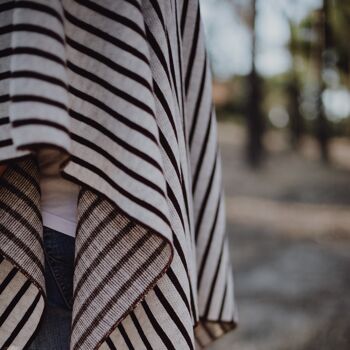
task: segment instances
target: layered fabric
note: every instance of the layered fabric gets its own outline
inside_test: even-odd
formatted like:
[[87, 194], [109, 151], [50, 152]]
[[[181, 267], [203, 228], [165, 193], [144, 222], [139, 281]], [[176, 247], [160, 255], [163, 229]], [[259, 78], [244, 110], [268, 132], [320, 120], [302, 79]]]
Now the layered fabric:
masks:
[[71, 349], [192, 349], [203, 348], [236, 327], [237, 319], [232, 269], [226, 225], [225, 208], [220, 151], [217, 140], [216, 116], [211, 97], [211, 76], [204, 44], [204, 34], [197, 0], [166, 1], [154, 0], [62, 0], [10, 1], [0, 0], [0, 161], [9, 164], [0, 181], [0, 349], [21, 349], [28, 346], [39, 328], [46, 301], [39, 177], [36, 149], [55, 146], [68, 156], [61, 166], [62, 176], [81, 185], [77, 204], [78, 216], [75, 245]]

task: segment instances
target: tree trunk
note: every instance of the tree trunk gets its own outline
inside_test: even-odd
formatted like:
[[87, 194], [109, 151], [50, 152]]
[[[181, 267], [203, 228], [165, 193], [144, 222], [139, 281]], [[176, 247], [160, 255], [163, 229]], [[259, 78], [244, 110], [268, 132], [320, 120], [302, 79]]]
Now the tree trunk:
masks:
[[248, 142], [247, 147], [247, 155], [248, 161], [251, 166], [256, 167], [261, 164], [263, 149], [262, 136], [263, 138], [264, 126], [263, 117], [260, 106], [262, 94], [261, 85], [261, 81], [256, 71], [255, 61], [256, 51], [256, 31], [255, 27], [256, 17], [256, 4], [257, 0], [252, 0], [252, 68], [248, 77], [249, 91], [247, 109]]
[[318, 106], [316, 122], [316, 135], [320, 148], [321, 158], [323, 162], [328, 163], [329, 161], [329, 147], [330, 131], [330, 127], [325, 114], [324, 106], [322, 102], [322, 95], [325, 89], [325, 84], [322, 77], [322, 73], [324, 69], [326, 64], [325, 57], [324, 53], [330, 49], [330, 37], [329, 14], [328, 0], [323, 0], [323, 6], [322, 10], [319, 14], [317, 26], [318, 38], [317, 55], [316, 59], [317, 63], [319, 85]]
[[299, 108], [300, 102], [300, 92], [301, 88], [297, 72], [298, 43], [297, 34], [296, 30], [293, 26], [292, 22], [290, 20], [289, 23], [291, 33], [291, 37], [289, 46], [292, 57], [292, 72], [290, 81], [287, 88], [287, 92], [289, 97], [289, 109], [288, 107], [290, 118], [290, 141], [294, 149], [298, 149], [300, 145], [300, 141], [304, 130], [304, 123], [302, 115]]

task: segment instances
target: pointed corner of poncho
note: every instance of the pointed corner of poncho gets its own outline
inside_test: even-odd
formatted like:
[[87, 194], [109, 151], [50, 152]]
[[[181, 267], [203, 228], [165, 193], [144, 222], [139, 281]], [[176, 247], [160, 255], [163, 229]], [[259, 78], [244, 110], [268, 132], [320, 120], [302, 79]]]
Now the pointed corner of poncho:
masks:
[[174, 258], [174, 244], [169, 236], [157, 231], [125, 212], [115, 203], [97, 190], [83, 183], [67, 174], [63, 173], [66, 178], [79, 183], [81, 187], [78, 198], [78, 222], [76, 234], [75, 272], [74, 276], [71, 348], [76, 349], [86, 348], [93, 349], [98, 349], [103, 343], [108, 342], [111, 335], [121, 323], [145, 298], [161, 278], [168, 270]]
[[220, 319], [216, 320], [211, 320], [201, 317], [194, 327], [195, 336], [196, 342], [196, 346], [200, 349], [204, 349], [211, 345], [215, 341], [234, 330], [238, 327], [238, 320], [235, 316], [232, 320], [228, 321], [224, 321]]
[[125, 312], [116, 320], [114, 324], [95, 346], [94, 350], [99, 349], [103, 343], [108, 343], [111, 335], [116, 329], [123, 321], [127, 317], [135, 310], [137, 306], [141, 304], [145, 299], [148, 293], [155, 287], [158, 282], [166, 273], [170, 267], [172, 262], [174, 258], [174, 247], [173, 242], [161, 235], [157, 232], [153, 231], [147, 231], [151, 235], [153, 234], [159, 236], [166, 241], [167, 246], [171, 250], [167, 261], [164, 267], [158, 270], [160, 271], [149, 284], [137, 298], [133, 302]]

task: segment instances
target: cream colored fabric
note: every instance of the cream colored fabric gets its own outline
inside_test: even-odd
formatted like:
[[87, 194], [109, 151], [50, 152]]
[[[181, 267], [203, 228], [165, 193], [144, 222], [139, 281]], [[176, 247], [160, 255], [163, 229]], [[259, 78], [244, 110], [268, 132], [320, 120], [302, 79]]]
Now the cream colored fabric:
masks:
[[[66, 163], [61, 164], [62, 176], [80, 186], [77, 207], [76, 252], [71, 349], [117, 348], [122, 349], [191, 349], [203, 347], [234, 328], [237, 322], [237, 315], [226, 221], [220, 150], [218, 146], [215, 110], [211, 98], [211, 75], [204, 44], [204, 34], [197, 0], [98, 0], [45, 0], [2, 1], [0, 5], [0, 160], [11, 165], [0, 180], [0, 254], [13, 264], [14, 271], [23, 273], [38, 289], [37, 305], [45, 294], [43, 267], [41, 199], [36, 151], [51, 145], [68, 155]], [[0, 342], [11, 346], [20, 332], [34, 331], [36, 323], [25, 310], [13, 333], [2, 332]], [[14, 303], [0, 317], [4, 325], [18, 300], [13, 293]]]

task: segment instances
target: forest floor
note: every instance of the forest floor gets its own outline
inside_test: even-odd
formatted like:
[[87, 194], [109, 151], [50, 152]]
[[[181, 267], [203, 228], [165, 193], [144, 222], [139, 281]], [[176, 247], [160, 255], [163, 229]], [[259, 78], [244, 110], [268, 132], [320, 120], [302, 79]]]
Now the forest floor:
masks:
[[222, 159], [227, 219], [227, 231], [229, 235], [233, 264], [236, 298], [239, 316], [239, 325], [236, 330], [227, 334], [213, 344], [208, 350], [350, 350], [350, 141], [342, 139], [333, 140], [331, 151], [332, 162], [328, 167], [319, 161], [314, 140], [306, 139], [298, 153], [289, 150], [284, 134], [277, 132], [270, 133], [266, 139], [268, 153], [261, 169], [252, 171], [244, 162], [244, 147], [245, 139], [243, 129], [228, 122], [219, 122], [218, 131]]

